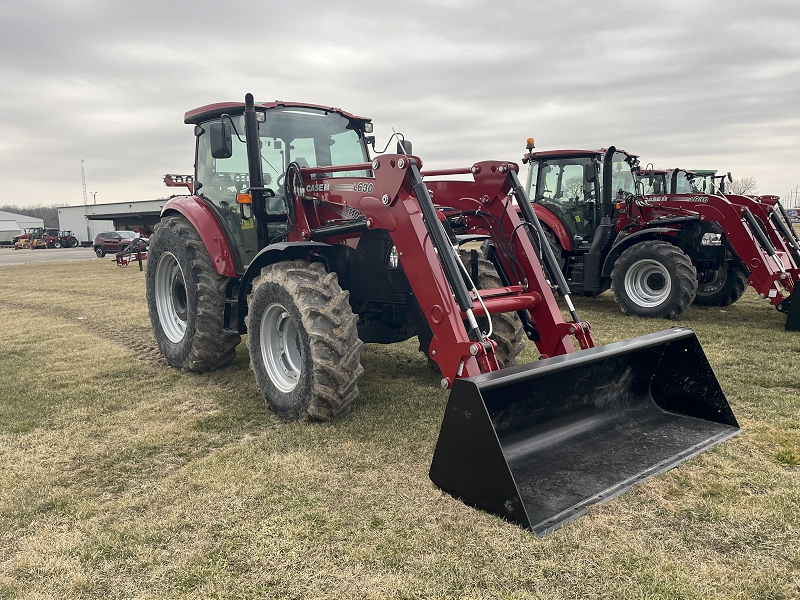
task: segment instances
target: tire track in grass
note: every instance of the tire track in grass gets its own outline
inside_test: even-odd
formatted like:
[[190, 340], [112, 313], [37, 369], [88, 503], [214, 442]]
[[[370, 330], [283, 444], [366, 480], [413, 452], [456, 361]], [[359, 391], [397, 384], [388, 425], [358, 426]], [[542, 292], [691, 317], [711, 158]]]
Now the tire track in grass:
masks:
[[34, 312], [38, 315], [42, 315], [54, 317], [69, 321], [77, 322], [102, 339], [121, 345], [135, 353], [137, 359], [151, 362], [164, 366], [169, 366], [162, 355], [150, 328], [125, 329], [97, 319], [83, 310], [78, 310], [65, 306], [32, 306], [25, 304], [0, 300], [0, 307], [27, 312]]

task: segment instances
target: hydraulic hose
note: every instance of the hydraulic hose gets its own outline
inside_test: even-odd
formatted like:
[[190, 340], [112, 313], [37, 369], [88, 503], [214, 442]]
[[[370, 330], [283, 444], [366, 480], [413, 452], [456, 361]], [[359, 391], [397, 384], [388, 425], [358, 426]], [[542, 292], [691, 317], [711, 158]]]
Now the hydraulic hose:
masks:
[[512, 185], [512, 189], [525, 219], [529, 223], [535, 228], [539, 237], [541, 247], [548, 269], [555, 280], [560, 295], [565, 298], [570, 314], [576, 324], [580, 322], [570, 297], [571, 291], [553, 253], [552, 249], [545, 236], [544, 230], [532, 207], [529, 199], [514, 170], [510, 168], [509, 175]]

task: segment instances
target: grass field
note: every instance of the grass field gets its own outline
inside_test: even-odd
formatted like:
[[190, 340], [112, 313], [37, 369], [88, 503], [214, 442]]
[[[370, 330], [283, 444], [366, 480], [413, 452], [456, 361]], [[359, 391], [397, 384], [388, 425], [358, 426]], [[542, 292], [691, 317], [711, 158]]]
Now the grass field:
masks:
[[[0, 598], [800, 598], [800, 334], [783, 331], [784, 317], [751, 292], [726, 310], [691, 308], [676, 324], [694, 327], [743, 430], [740, 435], [601, 506], [543, 539], [441, 493], [426, 476], [447, 397], [412, 340], [402, 344], [364, 347], [361, 392], [350, 415], [327, 424], [283, 423], [271, 414], [256, 389], [244, 343], [231, 366], [205, 375], [177, 372], [161, 362], [152, 337], [144, 299], [144, 276], [133, 266], [120, 270], [109, 260], [0, 268]], [[592, 322], [596, 342], [605, 343], [663, 329], [674, 323], [623, 317], [609, 294], [576, 302], [581, 316]], [[521, 359], [534, 360], [533, 347]]]

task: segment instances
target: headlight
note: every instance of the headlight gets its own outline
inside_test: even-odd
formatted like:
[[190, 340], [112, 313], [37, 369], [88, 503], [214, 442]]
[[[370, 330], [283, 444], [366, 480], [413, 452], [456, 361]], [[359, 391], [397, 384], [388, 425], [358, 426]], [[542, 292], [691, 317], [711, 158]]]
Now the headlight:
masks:
[[706, 246], [722, 246], [722, 234], [718, 233], [713, 233], [709, 232], [704, 234], [701, 239], [701, 245]]
[[393, 244], [387, 256], [386, 267], [390, 269], [395, 269], [399, 268], [400, 264], [398, 251]]

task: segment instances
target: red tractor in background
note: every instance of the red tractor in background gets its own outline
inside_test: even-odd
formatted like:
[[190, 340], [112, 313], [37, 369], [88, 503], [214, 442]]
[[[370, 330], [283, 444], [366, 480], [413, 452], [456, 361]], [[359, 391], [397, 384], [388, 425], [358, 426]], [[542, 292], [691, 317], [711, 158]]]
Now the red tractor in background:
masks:
[[[640, 316], [674, 318], [694, 302], [710, 305], [728, 305], [742, 295], [744, 279], [782, 312], [789, 312], [791, 294], [800, 272], [795, 261], [796, 239], [783, 230], [784, 220], [760, 202], [748, 197], [701, 194], [679, 188], [679, 170], [651, 178], [653, 194], [645, 195], [636, 185], [640, 173], [638, 157], [613, 147], [600, 150], [559, 150], [534, 152], [531, 139], [523, 161], [530, 164], [528, 185], [535, 212], [545, 227], [545, 238], [554, 250], [572, 291], [591, 296], [611, 288], [623, 312]], [[800, 301], [787, 321], [787, 329], [800, 328]]]
[[[771, 247], [784, 255], [777, 254], [772, 258], [779, 269], [783, 266], [786, 272], [792, 274], [791, 279], [794, 283], [800, 260], [800, 239], [794, 229], [788, 214], [781, 204], [779, 196], [767, 195], [760, 196], [725, 193], [725, 181], [733, 181], [730, 172], [725, 176], [715, 176], [716, 171], [704, 170], [699, 173], [682, 169], [658, 170], [648, 167], [637, 174], [645, 189], [644, 197], [658, 195], [656, 188], [661, 187], [669, 194], [675, 195], [686, 194], [695, 196], [707, 189], [713, 190], [711, 195], [725, 198], [728, 202], [737, 207], [745, 220], [749, 220], [748, 213], [755, 217], [750, 224], [758, 243], [769, 252]], [[723, 306], [735, 302], [743, 294], [748, 282], [747, 270], [733, 266], [726, 270], [707, 270], [698, 272], [698, 294], [694, 303]], [[769, 290], [761, 293], [762, 298], [767, 296], [783, 312], [788, 312], [788, 302], [784, 302], [782, 296], [774, 295]], [[788, 287], [790, 294], [793, 287], [793, 282]], [[759, 239], [765, 233], [766, 240]], [[792, 260], [785, 258], [787, 253]]]
[[44, 242], [47, 248], [53, 248], [57, 249], [64, 248], [75, 248], [79, 246], [79, 241], [76, 236], [73, 235], [71, 231], [66, 230], [48, 230], [47, 234], [44, 238]]
[[[441, 385], [451, 390], [430, 472], [431, 480], [453, 496], [543, 534], [580, 515], [588, 505], [619, 494], [636, 482], [664, 470], [738, 432], [738, 425], [692, 330], [679, 328], [595, 348], [588, 325], [571, 309], [571, 322], [564, 322], [526, 230], [542, 231], [512, 162], [484, 161], [465, 168], [426, 171], [405, 140], [395, 153], [370, 157], [372, 121], [331, 107], [285, 102], [256, 103], [249, 93], [244, 101], [207, 105], [185, 114], [196, 135], [196, 169], [189, 195], [171, 197], [150, 240], [146, 282], [148, 307], [156, 341], [170, 366], [203, 372], [232, 362], [242, 335], [246, 333], [251, 367], [268, 407], [285, 419], [325, 420], [347, 413], [358, 391], [363, 343], [392, 343], [418, 336], [421, 348], [441, 371]], [[458, 248], [464, 242], [490, 239], [495, 247], [494, 263]], [[509, 369], [528, 337], [536, 345], [543, 360]], [[523, 220], [511, 206], [512, 196], [521, 201]], [[461, 181], [437, 179], [459, 174]]]

